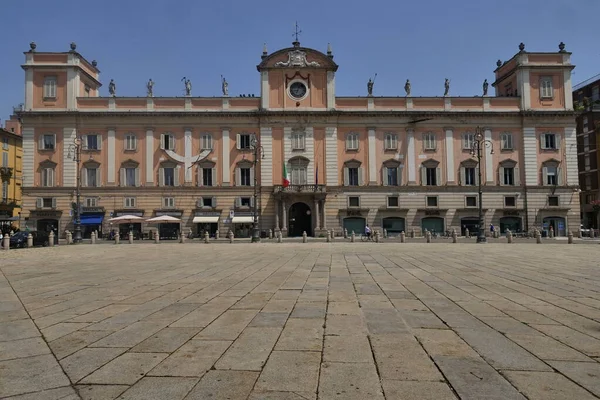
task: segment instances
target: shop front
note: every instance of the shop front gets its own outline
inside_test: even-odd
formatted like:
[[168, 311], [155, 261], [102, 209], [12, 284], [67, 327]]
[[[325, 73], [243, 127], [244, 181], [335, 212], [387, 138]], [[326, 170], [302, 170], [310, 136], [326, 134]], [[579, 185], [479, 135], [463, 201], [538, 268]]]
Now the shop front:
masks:
[[[140, 239], [142, 236], [142, 223], [120, 224], [116, 224], [110, 223], [109, 228], [109, 232], [100, 237], [112, 238], [117, 231], [118, 231], [121, 238], [125, 238], [128, 237], [129, 231], [133, 232], [135, 239]], [[144, 210], [126, 209], [120, 210], [115, 210], [110, 217], [114, 218], [119, 217], [126, 215], [130, 215], [139, 217], [143, 217], [144, 213]]]
[[61, 211], [44, 211], [32, 210], [30, 214], [29, 220], [25, 222], [24, 230], [28, 229], [46, 232], [48, 233], [52, 231], [55, 236], [55, 244], [57, 244], [60, 236], [59, 232], [60, 224], [60, 220], [62, 213]]
[[[161, 240], [177, 240], [181, 229], [181, 223], [178, 222], [174, 223], [159, 223], [158, 228], [159, 234]], [[169, 216], [181, 219], [183, 215], [183, 210], [155, 210], [155, 217], [165, 216]]]
[[249, 238], [252, 236], [253, 222], [253, 217], [252, 213], [246, 213], [236, 212], [234, 216], [231, 218], [232, 228], [235, 238]]
[[103, 207], [83, 207], [82, 212], [80, 217], [81, 223], [81, 227], [83, 238], [91, 238], [91, 232], [97, 232], [99, 237], [102, 237], [102, 226], [105, 214], [105, 211]]
[[210, 237], [214, 237], [218, 229], [219, 225], [220, 212], [205, 212], [197, 211], [192, 221], [195, 226], [195, 237], [203, 238], [205, 233], [208, 232]]
[[523, 230], [523, 226], [522, 219], [520, 216], [520, 211], [514, 210], [508, 210], [504, 211], [503, 215], [500, 219], [499, 224], [500, 222], [500, 233], [504, 235], [508, 229], [513, 233], [521, 233]]

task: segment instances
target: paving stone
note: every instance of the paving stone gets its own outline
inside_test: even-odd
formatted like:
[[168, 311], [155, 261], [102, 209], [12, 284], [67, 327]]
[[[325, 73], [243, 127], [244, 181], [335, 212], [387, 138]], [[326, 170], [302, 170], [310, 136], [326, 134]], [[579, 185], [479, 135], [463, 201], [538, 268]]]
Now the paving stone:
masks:
[[48, 343], [48, 345], [56, 357], [59, 360], [111, 334], [113, 331], [94, 331], [80, 330], [64, 336], [58, 339]]
[[524, 311], [506, 310], [505, 313], [518, 320], [524, 323], [529, 324], [553, 324], [560, 325], [560, 323], [549, 318], [536, 312], [532, 311]]
[[70, 385], [70, 382], [52, 355], [40, 355], [31, 357], [0, 361], [0, 374], [2, 383], [0, 386], [0, 398], [61, 387]]
[[290, 313], [293, 309], [296, 303], [294, 300], [270, 300], [263, 308], [261, 311], [264, 312], [280, 312], [278, 313], [285, 312]]
[[550, 337], [544, 336], [540, 334], [536, 335], [524, 335], [508, 334], [507, 337], [536, 356], [543, 360], [555, 360], [578, 361], [589, 362], [593, 360], [575, 349], [571, 348]]
[[31, 393], [10, 397], [11, 400], [81, 400], [80, 396], [77, 393], [72, 387], [69, 386], [53, 389], [44, 390], [39, 392]]
[[132, 385], [140, 379], [149, 371], [162, 361], [168, 355], [163, 353], [126, 353], [121, 355], [86, 377], [79, 382], [86, 384], [100, 384], [117, 385], [121, 384]]
[[268, 391], [253, 391], [248, 399], [249, 400], [316, 400], [317, 398], [316, 393], [306, 392], [290, 392]]
[[460, 301], [456, 303], [469, 313], [477, 317], [502, 317], [507, 315], [501, 311], [482, 301], [476, 301], [478, 302], [470, 301], [466, 302], [464, 301]]
[[322, 364], [319, 383], [319, 397], [324, 399], [333, 398], [338, 398], [346, 400], [384, 399], [383, 392], [374, 363], [336, 363], [327, 362]]
[[361, 311], [359, 306], [357, 302], [329, 302], [327, 310], [327, 314], [338, 315], [361, 315]]
[[26, 319], [21, 320], [7, 321], [0, 324], [0, 341], [10, 341], [20, 339], [31, 338], [40, 336], [40, 333], [35, 325], [32, 320]]
[[77, 382], [83, 378], [117, 357], [128, 350], [125, 348], [85, 348], [61, 360], [60, 363], [63, 369], [67, 374], [72, 382]]
[[289, 318], [275, 347], [276, 350], [306, 350], [321, 351], [323, 342], [324, 319], [308, 318]]
[[93, 347], [132, 347], [143, 341], [157, 332], [163, 329], [166, 325], [164, 322], [137, 322], [119, 331], [115, 332], [92, 344]]
[[170, 325], [172, 327], [207, 327], [211, 322], [217, 318], [230, 307], [237, 302], [238, 298], [236, 297], [218, 297], [198, 307], [196, 310], [189, 313]]
[[326, 302], [297, 302], [290, 316], [292, 318], [317, 318], [321, 319], [325, 317], [325, 311], [327, 306]]
[[131, 349], [132, 352], [166, 352], [170, 353], [175, 351], [186, 342], [197, 334], [201, 328], [175, 328], [167, 327], [156, 333]]
[[597, 396], [600, 397], [600, 362], [582, 362], [560, 361], [549, 361], [550, 365], [566, 376]]
[[534, 328], [566, 345], [574, 348], [591, 357], [596, 357], [600, 356], [600, 340], [594, 338], [586, 335], [566, 326], [558, 325], [530, 325]]
[[253, 309], [258, 310], [262, 309], [273, 295], [272, 293], [250, 293], [244, 297], [231, 307], [231, 309]]
[[409, 327], [401, 316], [399, 312], [393, 308], [391, 309], [370, 309], [368, 310], [362, 309], [369, 333], [373, 335], [383, 334], [402, 333], [408, 332]]
[[52, 341], [71, 333], [79, 330], [89, 325], [89, 323], [76, 323], [67, 322], [63, 323], [59, 323], [47, 328], [41, 330], [42, 333], [46, 341]]
[[67, 321], [69, 322], [98, 322], [128, 310], [132, 307], [132, 305], [112, 304], [107, 306], [93, 311], [82, 315], [77, 316]]
[[395, 308], [399, 310], [414, 311], [429, 311], [429, 309], [423, 302], [419, 300], [405, 299], [390, 299]]
[[444, 374], [450, 384], [462, 399], [511, 400], [527, 400], [510, 383], [488, 364], [480, 358], [466, 358], [447, 356], [438, 356], [435, 360], [438, 366]]
[[259, 372], [245, 371], [212, 370], [202, 377], [200, 381], [189, 394], [185, 400], [202, 400], [206, 399], [217, 400], [246, 400], [250, 393], [259, 375]]
[[551, 372], [525, 371], [503, 371], [503, 374], [507, 377], [509, 381], [531, 400], [563, 400], [569, 398], [580, 400], [597, 399], [595, 396], [573, 383], [563, 376], [557, 373]]
[[325, 339], [323, 355], [323, 361], [328, 362], [341, 362], [358, 363], [362, 362], [367, 363], [374, 363], [372, 352], [368, 338], [366, 336], [348, 335], [343, 336], [326, 336]]
[[447, 329], [448, 327], [444, 322], [439, 319], [435, 314], [430, 311], [400, 311], [399, 314], [403, 321], [411, 328], [419, 328], [442, 329]]
[[170, 377], [144, 377], [119, 396], [118, 400], [180, 400], [184, 398], [196, 384], [199, 379], [197, 378]]
[[200, 377], [206, 373], [224, 353], [231, 344], [231, 341], [193, 340], [191, 340], [170, 355], [147, 374], [153, 376], [169, 376]]
[[466, 358], [474, 358], [478, 359], [479, 355], [463, 340], [452, 330], [421, 329], [413, 331], [416, 337], [428, 354], [435, 359], [438, 356], [446, 356]]
[[456, 400], [457, 398], [446, 382], [429, 382], [409, 381], [387, 380], [383, 380], [382, 384], [384, 391], [386, 400]]
[[316, 392], [317, 388], [321, 356], [320, 352], [292, 351], [273, 351], [268, 361], [260, 375], [256, 384], [256, 389], [266, 391]]
[[257, 310], [228, 310], [210, 324], [194, 337], [195, 339], [214, 340], [235, 340], [243, 330], [252, 320], [258, 312]]
[[116, 399], [122, 393], [130, 387], [126, 385], [75, 385], [76, 388], [82, 400], [112, 400]]
[[144, 321], [162, 321], [170, 324], [178, 320], [198, 308], [198, 305], [194, 304], [179, 303], [175, 304], [172, 304], [144, 318]]
[[536, 335], [537, 331], [523, 323], [513, 318], [507, 317], [480, 317], [481, 320], [490, 326], [495, 330], [503, 334], [532, 335]]
[[50, 350], [44, 340], [40, 337], [35, 337], [26, 339], [7, 341], [9, 342], [0, 342], [0, 361], [5, 360], [28, 357], [45, 354], [50, 354]]
[[216, 369], [249, 370], [260, 371], [276, 343], [278, 338], [282, 331], [282, 328], [263, 327], [258, 328], [246, 328], [222, 357], [216, 364]]
[[259, 312], [253, 319], [248, 326], [251, 327], [279, 327], [283, 328], [288, 318], [289, 314], [287, 313], [277, 313], [263, 312]]
[[442, 381], [443, 378], [425, 351], [413, 336], [409, 334], [392, 334], [390, 335], [381, 335], [371, 336], [371, 343], [379, 373], [382, 379], [403, 380], [436, 381]]

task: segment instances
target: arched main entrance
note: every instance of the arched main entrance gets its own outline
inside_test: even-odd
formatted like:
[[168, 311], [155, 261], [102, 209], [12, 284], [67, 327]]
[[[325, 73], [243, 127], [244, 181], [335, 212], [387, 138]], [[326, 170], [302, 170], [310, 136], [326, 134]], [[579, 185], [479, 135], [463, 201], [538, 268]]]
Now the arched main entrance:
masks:
[[549, 231], [551, 226], [553, 229], [555, 236], [566, 236], [566, 227], [565, 218], [552, 216], [543, 218], [543, 229], [545, 236], [548, 236]]
[[421, 219], [421, 226], [423, 233], [427, 230], [431, 232], [436, 232], [439, 234], [444, 234], [444, 219], [440, 217], [426, 217]]
[[362, 217], [347, 217], [343, 219], [343, 227], [347, 232], [349, 236], [353, 231], [357, 236], [365, 233], [366, 220]]
[[501, 217], [500, 220], [500, 233], [505, 233], [507, 229], [514, 233], [517, 232], [521, 232], [522, 230], [522, 221], [520, 217]]
[[383, 218], [382, 222], [383, 230], [384, 228], [389, 236], [398, 236], [403, 231], [405, 231], [405, 219], [400, 217], [387, 217]]
[[290, 207], [288, 221], [288, 236], [295, 237], [302, 236], [303, 232], [306, 232], [308, 236], [312, 236], [313, 233], [312, 228], [312, 213], [310, 207], [306, 204], [301, 202], [297, 202]]

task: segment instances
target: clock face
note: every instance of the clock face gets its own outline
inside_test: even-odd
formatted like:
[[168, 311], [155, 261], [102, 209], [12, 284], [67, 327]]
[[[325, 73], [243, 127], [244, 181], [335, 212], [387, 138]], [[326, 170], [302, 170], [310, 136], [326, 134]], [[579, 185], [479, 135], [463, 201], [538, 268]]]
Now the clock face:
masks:
[[297, 81], [297, 82], [292, 83], [290, 87], [290, 93], [293, 98], [297, 99], [301, 99], [305, 96], [307, 92], [307, 88], [305, 84]]

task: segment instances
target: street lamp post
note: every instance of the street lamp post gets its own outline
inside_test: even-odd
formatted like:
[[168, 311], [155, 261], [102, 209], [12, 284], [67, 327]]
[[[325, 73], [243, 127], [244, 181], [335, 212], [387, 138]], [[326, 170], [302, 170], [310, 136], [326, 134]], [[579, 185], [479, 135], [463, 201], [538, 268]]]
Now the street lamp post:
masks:
[[492, 140], [485, 139], [482, 133], [482, 129], [478, 126], [475, 135], [471, 150], [471, 155], [475, 155], [477, 157], [478, 179], [478, 204], [479, 230], [476, 242], [479, 243], [486, 243], [487, 241], [485, 234], [485, 228], [483, 212], [482, 195], [482, 181], [481, 166], [482, 150], [489, 148], [491, 149], [490, 154], [494, 153]]
[[251, 242], [260, 242], [260, 234], [258, 226], [259, 211], [258, 206], [258, 167], [259, 159], [264, 156], [264, 150], [260, 143], [259, 137], [257, 138], [256, 134], [252, 134], [250, 140], [250, 147], [254, 152], [254, 162], [253, 160], [254, 168], [254, 180], [253, 184], [254, 188], [254, 192], [253, 197], [254, 201], [253, 214], [253, 232]]
[[74, 230], [73, 243], [81, 243], [82, 239], [81, 226], [81, 191], [80, 193], [81, 185], [81, 170], [80, 166], [81, 158], [81, 153], [82, 145], [81, 138], [77, 137], [74, 141], [74, 143], [70, 144], [68, 148], [68, 157], [73, 159], [76, 164], [76, 204], [74, 212]]

